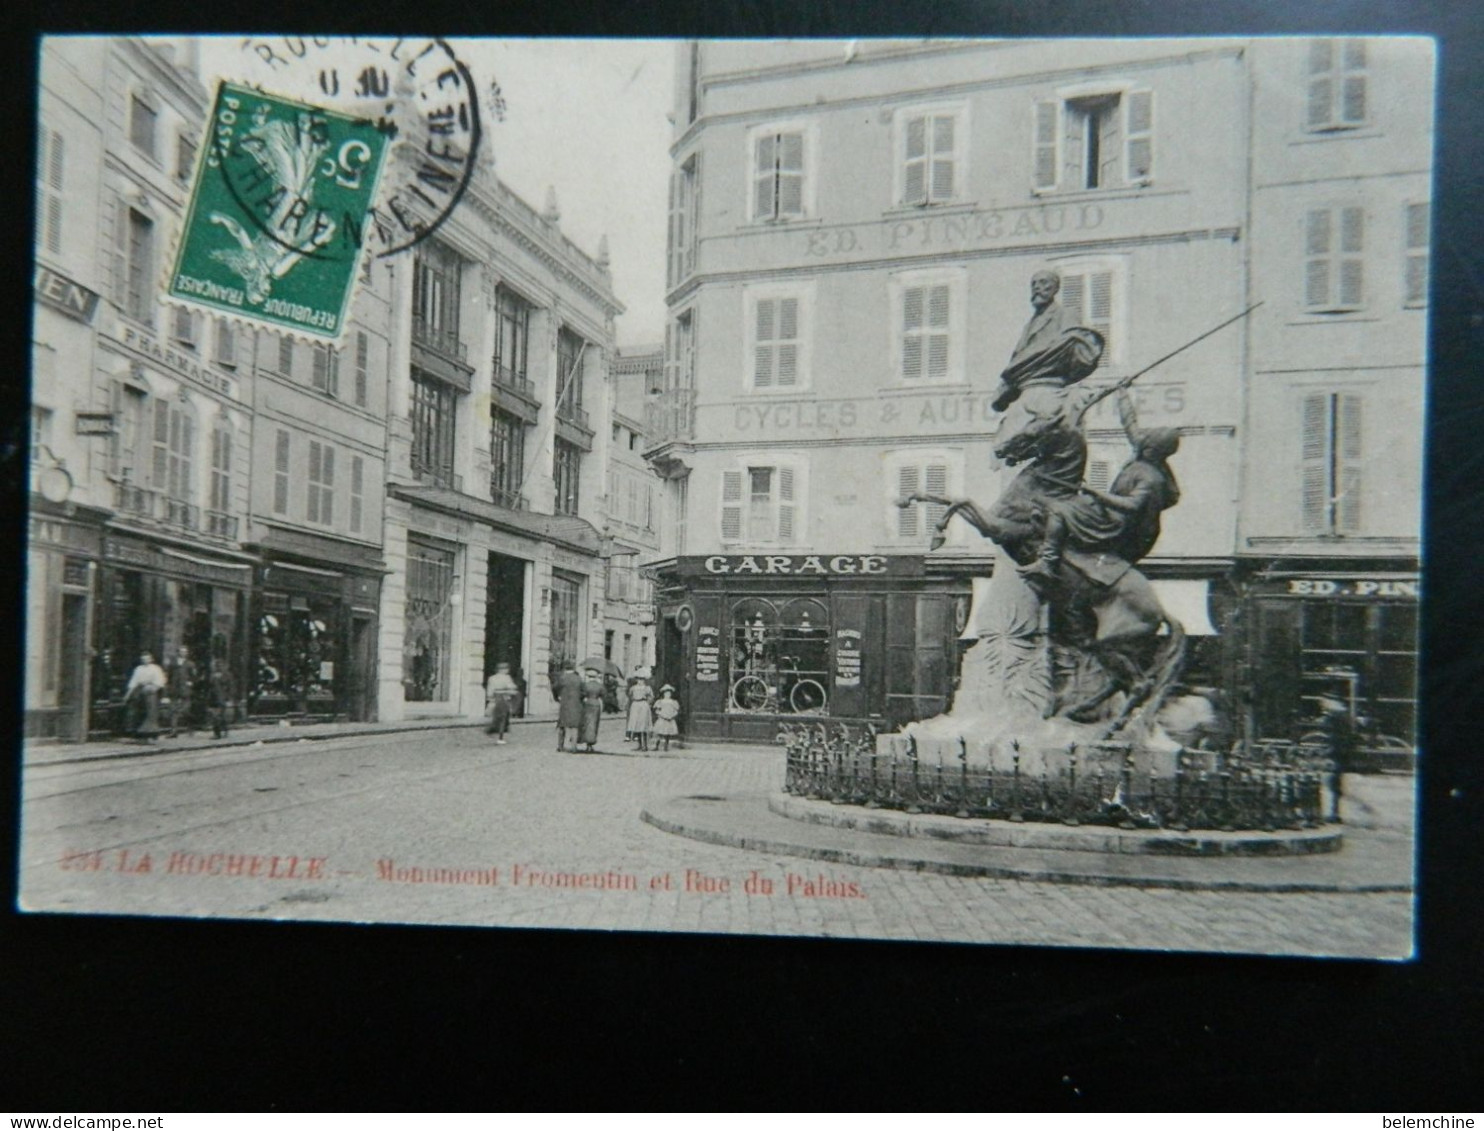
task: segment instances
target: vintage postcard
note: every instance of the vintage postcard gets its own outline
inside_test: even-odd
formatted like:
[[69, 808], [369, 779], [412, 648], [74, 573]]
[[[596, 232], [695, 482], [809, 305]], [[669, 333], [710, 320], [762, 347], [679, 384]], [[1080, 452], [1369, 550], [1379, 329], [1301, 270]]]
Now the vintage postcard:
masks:
[[20, 904], [31, 912], [728, 933], [1403, 959], [1413, 954], [1419, 573], [1436, 46], [1411, 37], [834, 41], [49, 36], [40, 43]]

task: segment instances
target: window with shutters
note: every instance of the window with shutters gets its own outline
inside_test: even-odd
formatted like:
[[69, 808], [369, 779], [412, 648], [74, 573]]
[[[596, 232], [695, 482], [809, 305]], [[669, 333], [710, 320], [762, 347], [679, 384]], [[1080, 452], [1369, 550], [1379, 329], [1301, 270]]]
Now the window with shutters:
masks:
[[217, 318], [215, 325], [214, 359], [218, 365], [228, 368], [236, 368], [236, 331], [229, 321]]
[[119, 381], [114, 387], [114, 411], [116, 415], [116, 426], [112, 438], [111, 451], [114, 474], [122, 480], [142, 485], [146, 480], [145, 469], [146, 447], [149, 441], [149, 395], [146, 389]]
[[674, 554], [683, 555], [687, 549], [687, 521], [689, 476], [685, 475], [672, 481], [674, 485]]
[[175, 177], [182, 182], [188, 182], [194, 170], [196, 150], [196, 142], [187, 134], [183, 132], [177, 134]]
[[349, 529], [351, 533], [359, 534], [363, 532], [364, 518], [364, 502], [365, 462], [363, 457], [352, 455], [351, 462], [349, 506]]
[[331, 445], [311, 440], [309, 446], [306, 519], [310, 522], [325, 525], [333, 524], [335, 448]]
[[62, 133], [42, 126], [39, 136], [38, 189], [37, 220], [38, 248], [53, 254], [61, 254], [63, 250], [63, 206], [65, 186], [65, 140]]
[[1316, 39], [1310, 42], [1307, 63], [1307, 80], [1306, 128], [1312, 132], [1352, 129], [1366, 124], [1368, 109], [1366, 40], [1352, 39]]
[[692, 154], [672, 175], [670, 192], [668, 285], [674, 287], [695, 272], [697, 261], [698, 231], [700, 199], [700, 153]]
[[235, 523], [231, 515], [231, 475], [233, 436], [231, 429], [220, 421], [212, 430], [211, 463], [211, 478], [207, 527], [210, 532], [230, 537], [234, 531]]
[[955, 202], [965, 199], [967, 179], [967, 109], [962, 106], [944, 107], [912, 107], [898, 111], [895, 116], [898, 158], [896, 163], [897, 179], [895, 196], [898, 203], [905, 206], [922, 206]]
[[[809, 345], [808, 338], [809, 317], [812, 307], [812, 292], [806, 288], [787, 288], [766, 287], [748, 289], [746, 303], [746, 356], [751, 360], [747, 371], [748, 387], [759, 392], [795, 390], [809, 386]], [[681, 349], [689, 351], [686, 339], [682, 338], [679, 343]]]
[[277, 371], [287, 377], [293, 376], [293, 365], [295, 350], [295, 344], [292, 338], [287, 335], [283, 335], [278, 340], [277, 363]]
[[1063, 279], [1057, 297], [1062, 307], [1065, 326], [1082, 326], [1096, 330], [1103, 336], [1105, 343], [1099, 369], [1120, 364], [1127, 355], [1124, 340], [1124, 265], [1122, 261], [1121, 260], [1074, 261], [1054, 264]]
[[163, 493], [170, 499], [190, 503], [194, 493], [195, 413], [190, 405], [161, 398], [154, 398], [152, 484], [154, 489]]
[[1301, 407], [1301, 523], [1304, 531], [1326, 535], [1351, 534], [1361, 532], [1363, 519], [1363, 398], [1359, 393], [1305, 393]]
[[893, 275], [889, 289], [892, 304], [897, 374], [903, 383], [915, 385], [961, 383], [964, 379], [963, 360], [965, 277], [961, 268], [945, 271], [915, 272]]
[[1428, 298], [1430, 203], [1407, 203], [1404, 217], [1405, 241], [1404, 305], [1412, 308], [1425, 306]]
[[765, 126], [750, 131], [751, 191], [750, 218], [755, 221], [782, 221], [804, 218], [812, 213], [812, 180], [811, 176], [813, 131], [803, 124], [793, 123]]
[[150, 100], [140, 94], [136, 93], [131, 96], [129, 127], [130, 139], [135, 148], [152, 159], [156, 159], [156, 141], [158, 114]]
[[354, 402], [358, 407], [365, 408], [368, 404], [369, 374], [369, 336], [363, 331], [356, 332], [354, 388], [353, 392]]
[[275, 446], [273, 504], [273, 513], [280, 515], [286, 515], [288, 511], [289, 486], [291, 459], [291, 434], [286, 430], [276, 429]]
[[196, 342], [196, 317], [193, 311], [180, 307], [174, 307], [171, 311], [171, 333], [176, 342], [190, 349], [194, 349]]
[[804, 494], [803, 462], [774, 460], [768, 463], [746, 462], [735, 468], [722, 469], [721, 539], [725, 543], [744, 543], [752, 545], [791, 545], [803, 542], [804, 526], [801, 512]]
[[312, 384], [318, 390], [332, 396], [338, 396], [339, 351], [332, 347], [325, 345], [313, 347], [312, 376]]
[[1364, 260], [1366, 216], [1363, 207], [1354, 205], [1311, 207], [1306, 213], [1304, 223], [1304, 306], [1309, 312], [1322, 313], [1348, 312], [1361, 309], [1365, 303]]
[[1154, 170], [1154, 93], [1149, 89], [1126, 88], [1084, 93], [1037, 101], [1032, 107], [1033, 185], [1036, 192], [1101, 190], [1146, 185], [1152, 182]]
[[154, 317], [154, 289], [153, 285], [155, 225], [148, 217], [120, 202], [119, 207], [123, 213], [122, 238], [123, 259], [121, 275], [122, 283], [121, 303], [126, 314], [145, 325], [152, 326]]
[[581, 460], [582, 450], [566, 440], [558, 438], [554, 442], [554, 481], [555, 489], [554, 512], [558, 514], [577, 515], [579, 510]]
[[[906, 507], [897, 506], [898, 502], [916, 494], [944, 498], [958, 492], [962, 476], [962, 456], [959, 452], [909, 449], [886, 454], [884, 466], [885, 510], [889, 540], [910, 543], [921, 548], [926, 547], [946, 509], [943, 503], [919, 500]], [[959, 528], [951, 527], [945, 532], [951, 541], [958, 541]]]

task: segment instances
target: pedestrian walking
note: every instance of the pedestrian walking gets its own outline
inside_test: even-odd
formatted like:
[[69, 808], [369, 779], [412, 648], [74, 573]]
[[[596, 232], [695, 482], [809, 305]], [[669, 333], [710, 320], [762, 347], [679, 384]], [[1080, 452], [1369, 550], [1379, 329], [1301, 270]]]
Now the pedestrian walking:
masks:
[[505, 744], [513, 704], [519, 689], [510, 673], [510, 664], [501, 661], [487, 682], [486, 693], [487, 708], [490, 714], [490, 724], [486, 732], [496, 735], [497, 744]]
[[661, 689], [659, 698], [655, 703], [653, 709], [654, 718], [653, 732], [662, 750], [668, 750], [670, 737], [675, 737], [679, 746], [679, 731], [677, 722], [680, 712], [680, 704], [674, 696], [674, 687], [666, 683]]
[[193, 727], [193, 697], [197, 674], [196, 666], [190, 656], [188, 646], [180, 645], [176, 658], [169, 671], [167, 679], [170, 725], [169, 736], [174, 738], [182, 728], [189, 732]]
[[589, 668], [582, 683], [580, 728], [577, 740], [586, 746], [587, 752], [593, 752], [597, 740], [603, 707], [604, 687], [601, 673], [595, 669]]
[[208, 705], [214, 738], [219, 739], [226, 735], [228, 728], [228, 706], [231, 698], [229, 682], [225, 661], [214, 656], [209, 662], [207, 679]]
[[559, 752], [567, 749], [568, 730], [573, 732], [574, 742], [582, 720], [582, 681], [575, 668], [575, 663], [568, 661], [563, 664], [553, 686], [553, 693], [558, 703], [557, 735]]
[[647, 751], [649, 735], [653, 728], [654, 722], [652, 709], [653, 691], [644, 677], [640, 674], [628, 691], [629, 702], [626, 726], [629, 737], [638, 743], [638, 749]]
[[167, 684], [166, 672], [156, 663], [152, 652], [142, 652], [139, 663], [132, 671], [125, 691], [124, 704], [131, 720], [133, 733], [143, 741], [151, 743], [156, 741], [160, 730], [159, 713], [159, 699]]

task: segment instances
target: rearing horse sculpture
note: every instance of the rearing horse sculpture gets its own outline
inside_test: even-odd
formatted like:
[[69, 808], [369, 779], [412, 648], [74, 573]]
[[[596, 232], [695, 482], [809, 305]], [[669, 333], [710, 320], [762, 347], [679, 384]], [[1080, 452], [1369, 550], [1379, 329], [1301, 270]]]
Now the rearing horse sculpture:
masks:
[[1100, 495], [1082, 484], [1088, 450], [1081, 426], [1082, 413], [1109, 390], [1089, 391], [1049, 401], [1050, 411], [1016, 413], [1025, 419], [994, 451], [1008, 465], [1025, 464], [994, 505], [986, 510], [970, 500], [915, 493], [896, 501], [904, 507], [920, 501], [946, 506], [934, 534], [932, 549], [942, 545], [947, 524], [957, 515], [1004, 549], [1049, 610], [1052, 642], [1094, 660], [1104, 674], [1100, 687], [1070, 703], [1065, 692], [1045, 705], [1045, 715], [1059, 714], [1080, 722], [1097, 721], [1108, 699], [1121, 691], [1127, 695], [1108, 732], [1121, 728], [1136, 710], [1156, 710], [1179, 672], [1184, 652], [1184, 629], [1163, 608], [1150, 582], [1128, 558], [1147, 552], [1148, 546], [1130, 553], [1115, 499], [1105, 503], [1081, 501], [1078, 505], [1104, 519], [1107, 536], [1101, 545], [1070, 538], [1060, 568], [1050, 575], [1035, 568], [1043, 553], [1048, 515], [1069, 506], [1080, 495]]

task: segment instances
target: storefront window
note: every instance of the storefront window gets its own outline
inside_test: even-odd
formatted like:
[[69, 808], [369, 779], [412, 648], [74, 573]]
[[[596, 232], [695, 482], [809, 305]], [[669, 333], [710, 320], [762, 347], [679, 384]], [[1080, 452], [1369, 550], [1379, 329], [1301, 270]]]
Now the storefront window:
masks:
[[1304, 720], [1316, 720], [1337, 705], [1352, 717], [1362, 733], [1373, 739], [1382, 736], [1410, 746], [1414, 739], [1416, 721], [1417, 645], [1417, 609], [1415, 605], [1314, 601], [1303, 605], [1301, 645], [1301, 712]]
[[567, 661], [578, 663], [584, 658], [578, 656], [579, 636], [578, 628], [581, 608], [580, 599], [580, 578], [554, 571], [552, 580], [551, 655], [554, 670], [560, 670], [560, 665]]
[[409, 539], [408, 550], [406, 615], [403, 659], [405, 696], [407, 702], [447, 702], [451, 699], [452, 601], [455, 556], [453, 552]]
[[746, 598], [735, 603], [731, 610], [729, 692], [727, 710], [732, 713], [823, 715], [827, 710], [829, 615], [825, 604], [814, 598], [789, 598], [777, 604], [765, 598]]
[[[270, 713], [334, 714], [336, 710], [337, 642], [340, 636], [339, 607], [334, 598], [269, 592], [263, 595], [263, 610], [258, 620], [254, 694], [256, 711]], [[216, 631], [206, 644], [214, 656], [228, 648], [228, 636]]]

